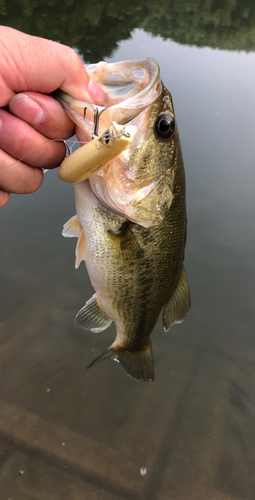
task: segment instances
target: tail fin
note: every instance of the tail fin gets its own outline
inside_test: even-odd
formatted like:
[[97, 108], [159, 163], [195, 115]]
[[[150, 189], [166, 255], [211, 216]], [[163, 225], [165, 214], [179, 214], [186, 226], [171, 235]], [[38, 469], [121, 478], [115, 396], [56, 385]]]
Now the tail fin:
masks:
[[114, 343], [86, 368], [91, 368], [94, 364], [107, 358], [111, 357], [120, 362], [123, 366], [128, 374], [135, 379], [141, 381], [154, 381], [154, 365], [152, 352], [151, 345], [151, 340], [147, 345], [138, 351], [136, 350], [126, 350], [120, 351], [114, 347]]

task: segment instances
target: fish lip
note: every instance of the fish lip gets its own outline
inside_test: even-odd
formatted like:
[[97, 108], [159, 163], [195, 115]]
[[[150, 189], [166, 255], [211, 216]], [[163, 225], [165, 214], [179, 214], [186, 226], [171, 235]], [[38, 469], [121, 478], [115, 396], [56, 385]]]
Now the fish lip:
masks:
[[[144, 72], [144, 80], [148, 79], [148, 84], [138, 92], [131, 95], [127, 92], [127, 97], [116, 103], [110, 101], [114, 98], [109, 98], [108, 106], [101, 106], [95, 103], [89, 103], [85, 101], [77, 100], [60, 90], [55, 91], [53, 95], [62, 105], [69, 116], [90, 140], [94, 132], [100, 134], [115, 121], [122, 125], [127, 124], [135, 118], [158, 98], [162, 91], [162, 85], [159, 71], [159, 67], [156, 61], [150, 58], [131, 61], [122, 61], [114, 63], [110, 63], [102, 62], [95, 64], [85, 66], [90, 77], [96, 80], [99, 85], [103, 88], [103, 82], [98, 81], [98, 77], [95, 72], [106, 74], [109, 79], [108, 84], [111, 80], [111, 75], [114, 69], [115, 74], [121, 73], [125, 76], [129, 69], [134, 73], [134, 87], [139, 80], [142, 87], [142, 78], [135, 78], [135, 73], [140, 70]], [[95, 115], [98, 114], [99, 120], [99, 130], [96, 130], [95, 123]], [[127, 83], [132, 82], [132, 72], [127, 78]], [[108, 96], [111, 91], [103, 89]], [[86, 120], [84, 120], [84, 109], [86, 109]], [[125, 85], [120, 85], [119, 88], [124, 88], [125, 93]], [[112, 85], [114, 89], [119, 87]]]
[[[132, 69], [132, 73], [129, 77], [129, 82], [132, 82], [132, 76], [134, 81], [142, 81], [148, 79], [148, 84], [138, 92], [130, 96], [128, 96], [116, 103], [113, 103], [105, 108], [98, 106], [99, 114], [106, 110], [109, 112], [109, 124], [111, 124], [113, 120], [122, 125], [129, 123], [133, 119], [156, 100], [161, 93], [162, 89], [162, 85], [160, 77], [160, 73], [158, 64], [153, 58], [146, 58], [144, 59], [140, 59], [128, 61], [123, 61], [111, 63], [102, 62], [95, 65], [90, 65], [86, 67], [88, 73], [91, 78], [95, 77], [94, 68], [98, 68], [100, 72], [100, 64], [104, 69], [104, 75], [110, 74], [110, 77], [115, 69], [115, 73], [121, 72], [124, 66], [123, 74], [126, 74], [128, 68]], [[135, 78], [135, 71], [144, 71], [144, 78]], [[109, 95], [110, 91], [103, 88], [106, 94]], [[155, 86], [159, 87], [154, 93], [152, 92]], [[103, 82], [97, 81], [98, 84], [103, 87]], [[151, 92], [152, 96], [148, 99]]]
[[[129, 98], [121, 99], [119, 104], [122, 105], [127, 100], [135, 101], [141, 97], [141, 94], [147, 94], [150, 89], [156, 84], [160, 77], [160, 72], [158, 64], [153, 58], [146, 58], [142, 59], [139, 59], [127, 61], [122, 61], [110, 63], [102, 62], [91, 65], [84, 65], [89, 75], [92, 79], [96, 79], [96, 72], [100, 72], [100, 67], [104, 67], [103, 76], [100, 82], [97, 80], [100, 86], [106, 86], [104, 79], [109, 73], [110, 79], [108, 83], [112, 82], [112, 86], [114, 86], [114, 78], [112, 75], [117, 73], [127, 75], [128, 73], [129, 82], [140, 82], [140, 87], [142, 82], [148, 77], [148, 84], [139, 91], [135, 93]], [[136, 74], [137, 71], [143, 71], [143, 78]], [[125, 86], [117, 83], [115, 87], [122, 88]], [[133, 70], [129, 75], [128, 69]], [[131, 106], [129, 102], [127, 106]], [[114, 106], [118, 106], [118, 104], [114, 104]]]

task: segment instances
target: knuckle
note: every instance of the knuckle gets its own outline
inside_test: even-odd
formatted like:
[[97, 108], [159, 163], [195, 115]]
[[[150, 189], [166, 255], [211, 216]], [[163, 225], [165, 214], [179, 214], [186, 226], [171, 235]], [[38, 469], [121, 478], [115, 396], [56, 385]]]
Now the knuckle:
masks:
[[54, 141], [49, 141], [44, 151], [43, 165], [39, 165], [44, 167], [45, 168], [50, 168], [50, 169], [58, 167], [62, 160], [64, 159], [66, 152], [65, 144], [61, 141], [53, 142]]
[[76, 74], [83, 65], [81, 60], [77, 53], [76, 54], [75, 50], [70, 47], [67, 47], [68, 51], [67, 50], [68, 56], [67, 62], [69, 66], [70, 74], [74, 73]]

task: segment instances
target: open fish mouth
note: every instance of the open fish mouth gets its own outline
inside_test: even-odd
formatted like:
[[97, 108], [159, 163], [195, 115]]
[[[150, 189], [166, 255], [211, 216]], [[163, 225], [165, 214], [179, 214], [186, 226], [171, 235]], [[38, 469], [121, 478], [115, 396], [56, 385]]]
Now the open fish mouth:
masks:
[[[169, 136], [158, 137], [155, 131], [155, 123], [160, 116], [164, 119], [162, 123], [170, 126], [174, 121], [174, 112], [171, 97], [161, 82], [158, 63], [153, 59], [142, 59], [140, 60], [109, 63], [102, 62], [86, 66], [89, 75], [104, 91], [106, 98], [104, 107], [97, 104], [77, 100], [61, 91], [56, 91], [56, 96], [73, 122], [77, 125], [76, 134], [80, 142], [92, 144], [91, 140], [103, 134], [116, 122], [118, 126], [129, 127], [136, 131], [126, 149], [109, 161], [103, 161], [93, 170], [92, 175], [85, 175], [84, 179], [89, 177], [90, 186], [97, 199], [109, 210], [133, 222], [146, 227], [159, 224], [163, 219], [172, 202], [172, 190], [169, 182], [167, 152], [174, 156], [175, 144], [175, 128], [174, 125]], [[167, 155], [167, 158], [162, 162], [159, 157]], [[81, 178], [77, 179], [73, 182], [80, 182]], [[88, 166], [84, 170], [90, 171]]]
[[[86, 66], [86, 69], [91, 79], [97, 82], [103, 90], [106, 96], [105, 107], [99, 105], [77, 100], [59, 90], [55, 94], [57, 98], [62, 104], [70, 118], [74, 121], [78, 128], [78, 138], [86, 142], [91, 140], [95, 131], [95, 115], [98, 121], [96, 129], [97, 136], [101, 134], [115, 122], [122, 125], [127, 124], [132, 121], [152, 104], [158, 98], [162, 91], [162, 85], [159, 73], [159, 67], [156, 61], [148, 58], [140, 60], [111, 63], [102, 62]], [[139, 125], [139, 123], [131, 123], [135, 125]]]

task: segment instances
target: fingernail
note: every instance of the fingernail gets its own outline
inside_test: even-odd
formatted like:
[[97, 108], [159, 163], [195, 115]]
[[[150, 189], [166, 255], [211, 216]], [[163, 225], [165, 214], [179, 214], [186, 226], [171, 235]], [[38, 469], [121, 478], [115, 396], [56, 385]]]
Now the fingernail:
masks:
[[25, 94], [18, 94], [12, 98], [9, 104], [9, 108], [11, 112], [28, 123], [32, 125], [38, 125], [42, 123], [44, 116], [44, 112], [40, 105], [35, 101]]
[[103, 105], [105, 104], [107, 99], [107, 95], [105, 93], [102, 89], [94, 80], [90, 79], [88, 86], [88, 90], [89, 94], [92, 99], [94, 103], [94, 104]]

